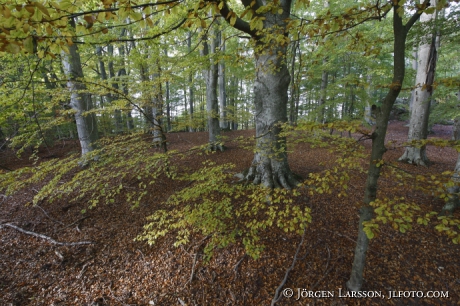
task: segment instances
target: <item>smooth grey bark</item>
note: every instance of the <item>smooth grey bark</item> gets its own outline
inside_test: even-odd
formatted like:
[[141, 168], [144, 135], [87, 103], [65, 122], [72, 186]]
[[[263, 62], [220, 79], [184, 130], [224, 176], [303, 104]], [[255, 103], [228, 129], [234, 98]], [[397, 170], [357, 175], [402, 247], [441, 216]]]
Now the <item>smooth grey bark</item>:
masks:
[[[125, 46], [127, 49], [127, 46], [122, 45], [118, 47], [119, 52], [121, 61], [121, 66], [117, 74], [118, 79], [120, 84], [122, 88], [123, 94], [127, 97], [129, 92], [128, 89], [128, 83], [126, 80], [127, 72], [125, 62]], [[131, 113], [131, 109], [125, 112], [127, 117], [127, 122], [126, 122], [128, 130], [134, 129], [134, 125]], [[122, 124], [121, 110], [118, 110], [114, 113], [117, 115], [121, 115], [117, 119], [118, 124], [121, 126]], [[123, 29], [122, 33], [122, 37], [123, 36], [125, 31]], [[122, 132], [123, 128], [120, 128], [121, 133]]]
[[376, 110], [376, 126], [371, 136], [372, 140], [372, 147], [370, 161], [365, 188], [364, 202], [360, 210], [360, 215], [357, 242], [354, 254], [354, 258], [350, 278], [346, 284], [347, 288], [351, 291], [359, 291], [363, 283], [363, 277], [369, 240], [366, 234], [363, 230], [363, 223], [372, 219], [374, 214], [374, 208], [369, 204], [377, 199], [377, 184], [380, 173], [380, 166], [377, 166], [377, 161], [381, 160], [386, 150], [385, 143], [385, 137], [387, 129], [390, 112], [401, 90], [405, 74], [405, 46], [407, 34], [410, 29], [420, 16], [418, 12], [413, 15], [405, 25], [397, 11], [400, 6], [396, 4], [392, 6], [394, 14], [393, 19], [394, 49], [393, 77], [391, 86], [385, 98], [381, 107]]
[[[416, 47], [414, 47], [413, 56], [414, 57], [412, 63], [412, 68], [416, 73], [418, 70], [418, 48]], [[409, 100], [409, 114], [413, 113], [412, 112], [413, 103], [415, 99], [415, 90], [414, 88], [411, 92], [411, 94]]]
[[[281, 125], [287, 121], [288, 90], [290, 82], [290, 75], [286, 63], [286, 57], [287, 49], [286, 45], [268, 44], [261, 38], [256, 41], [255, 61], [256, 75], [254, 86], [254, 94], [256, 134], [256, 152], [251, 166], [245, 178], [256, 184], [261, 184], [269, 188], [278, 187], [290, 188], [295, 187], [298, 183], [289, 167], [285, 148], [287, 139], [280, 137]], [[264, 14], [264, 27], [270, 34], [287, 36], [286, 21], [290, 15], [291, 1], [281, 1], [280, 3], [283, 13], [279, 15], [268, 13]]]
[[[426, 35], [428, 42], [421, 43], [418, 50], [418, 65], [414, 95], [409, 126], [408, 141], [419, 140], [426, 139], [428, 134], [428, 122], [433, 88], [432, 86], [434, 81], [437, 58], [436, 33], [432, 31]], [[418, 165], [427, 166], [429, 162], [426, 153], [426, 146], [407, 146], [404, 153], [399, 159], [399, 161]], [[436, 19], [436, 12], [432, 14], [424, 14], [420, 17], [420, 21], [425, 24]], [[436, 1], [432, 4], [436, 7]]]
[[[63, 70], [67, 80], [67, 87], [71, 94], [70, 101], [70, 106], [75, 112], [75, 118], [78, 136], [80, 143], [82, 157], [95, 149], [95, 143], [98, 139], [98, 130], [96, 117], [94, 113], [84, 113], [93, 109], [93, 105], [90, 93], [86, 92], [86, 88], [85, 84], [81, 82], [84, 77], [82, 67], [80, 56], [78, 49], [77, 44], [68, 45], [69, 54], [62, 52], [61, 55]], [[70, 17], [70, 23], [72, 27], [75, 27], [75, 21]]]
[[[289, 117], [289, 121], [291, 125], [295, 124], [297, 120], [298, 112], [297, 114], [298, 106], [297, 108], [299, 97], [299, 90], [298, 86], [296, 82], [291, 82], [290, 91], [290, 98]], [[300, 42], [295, 40], [292, 46], [291, 71], [291, 76], [294, 77], [295, 73], [295, 67], [297, 52], [298, 47], [299, 49]], [[300, 58], [300, 53], [299, 56]]]
[[153, 131], [153, 143], [157, 146], [163, 148], [165, 152], [167, 151], [166, 144], [166, 138], [162, 127], [163, 105], [163, 101], [161, 81], [161, 66], [157, 57], [156, 67], [156, 71], [157, 70], [153, 76], [154, 82], [154, 94], [152, 104], [153, 126], [154, 124]]
[[219, 144], [220, 131], [218, 113], [219, 115], [219, 108], [217, 92], [218, 78], [218, 66], [210, 55], [215, 53], [217, 45], [217, 39], [214, 34], [209, 47], [208, 42], [208, 37], [204, 36], [202, 41], [203, 47], [201, 51], [201, 55], [209, 60], [209, 66], [205, 67], [202, 72], [206, 85], [206, 107], [209, 138], [209, 146], [211, 150], [223, 150], [223, 146]]
[[230, 126], [231, 130], [237, 130], [238, 124], [236, 117], [237, 113], [237, 106], [238, 88], [238, 84], [239, 84], [238, 80], [236, 76], [232, 76], [230, 79], [230, 89], [229, 108], [228, 113], [230, 120]]
[[[119, 70], [118, 74], [115, 73], [113, 58], [114, 54], [114, 49], [113, 45], [109, 44], [108, 47], [108, 52], [110, 56], [110, 59], [108, 63], [109, 75], [109, 77], [112, 82], [112, 86], [117, 92], [119, 89], [119, 78], [117, 81], [117, 75], [121, 75]], [[113, 116], [114, 114], [114, 130], [115, 134], [122, 132], [122, 122], [121, 111], [119, 110], [115, 110]], [[111, 102], [118, 99], [118, 95], [116, 94], [111, 94], [109, 99], [110, 101]]]
[[[189, 88], [189, 110], [190, 118], [193, 124], [194, 102], [194, 94], [193, 77], [193, 73], [191, 72], [188, 77], [189, 85], [188, 90]], [[191, 43], [192, 39], [192, 32], [189, 32], [187, 38], [188, 53], [192, 53], [192, 47]], [[194, 130], [193, 126], [192, 126], [188, 128], [190, 132], [193, 132]]]
[[[166, 115], [166, 127], [167, 131], [170, 131], [171, 129], [171, 115], [170, 96], [170, 85], [168, 80], [166, 80], [165, 85], [165, 95]], [[165, 48], [164, 52], [167, 59], [168, 55], [168, 50]]]
[[[222, 2], [221, 14], [231, 26], [250, 35], [255, 44], [254, 50], [256, 75], [254, 85], [254, 94], [256, 137], [256, 150], [253, 161], [245, 177], [245, 180], [271, 188], [280, 186], [289, 189], [299, 184], [289, 167], [285, 148], [286, 144], [286, 139], [280, 136], [281, 124], [287, 123], [287, 114], [288, 92], [290, 81], [290, 75], [286, 65], [287, 43], [283, 44], [274, 39], [270, 41], [270, 37], [288, 36], [287, 23], [290, 16], [292, 0], [279, 0], [278, 9], [265, 12], [257, 12], [264, 1], [240, 0], [244, 6], [251, 6], [255, 12], [254, 17], [263, 17], [263, 31], [252, 30], [249, 23], [238, 17], [232, 23], [230, 19], [231, 13], [227, 1]], [[271, 11], [277, 11], [274, 15]]]
[[[229, 127], [227, 116], [227, 98], [226, 89], [225, 66], [225, 61], [221, 60], [218, 65], [218, 77], [219, 99], [219, 109], [220, 113], [219, 122], [221, 129], [228, 129]], [[218, 33], [218, 42], [221, 47], [221, 51], [225, 54], [225, 40], [222, 39], [222, 34], [220, 30]]]
[[[327, 95], [327, 91], [329, 72], [325, 68], [322, 72], [321, 78], [320, 97], [318, 106], [319, 112], [317, 116], [317, 120], [315, 120], [319, 123], [325, 123], [325, 107]], [[325, 57], [322, 62], [323, 66], [326, 66], [329, 60], [328, 57]], [[326, 0], [324, 4], [324, 8], [329, 8], [330, 4], [328, 0]]]

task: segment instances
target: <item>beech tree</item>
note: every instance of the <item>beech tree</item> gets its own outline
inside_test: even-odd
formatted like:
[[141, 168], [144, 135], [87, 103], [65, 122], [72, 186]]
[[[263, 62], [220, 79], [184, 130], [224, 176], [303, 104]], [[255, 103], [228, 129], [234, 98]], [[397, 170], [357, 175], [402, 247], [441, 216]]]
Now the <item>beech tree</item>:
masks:
[[388, 92], [381, 106], [376, 111], [376, 124], [371, 136], [372, 142], [372, 148], [367, 176], [363, 205], [361, 206], [360, 211], [359, 228], [352, 269], [350, 277], [346, 284], [348, 289], [352, 291], [359, 291], [363, 283], [363, 274], [366, 261], [366, 254], [369, 242], [369, 238], [364, 230], [363, 223], [370, 221], [373, 217], [374, 209], [370, 204], [377, 199], [378, 181], [382, 165], [381, 161], [386, 149], [385, 144], [385, 140], [390, 112], [401, 90], [405, 75], [405, 59], [406, 39], [410, 29], [420, 17], [423, 11], [427, 6], [429, 0], [425, 0], [422, 4], [419, 10], [410, 16], [405, 25], [403, 22], [403, 17], [406, 10], [396, 2], [392, 3], [393, 19], [393, 30], [394, 40], [393, 51], [394, 55], [393, 64], [393, 79]]
[[290, 75], [286, 63], [286, 57], [288, 42], [288, 22], [291, 12], [291, 0], [282, 0], [277, 2], [255, 1], [242, 0], [241, 3], [252, 12], [251, 23], [245, 21], [241, 18], [229, 7], [229, 3], [225, 1], [218, 3], [220, 13], [233, 27], [250, 35], [253, 40], [256, 72], [254, 87], [254, 101], [256, 117], [256, 152], [252, 163], [244, 179], [270, 188], [277, 187], [291, 188], [299, 184], [288, 166], [287, 155], [285, 148], [285, 139], [280, 136], [281, 128], [280, 124], [287, 122], [287, 114], [288, 92], [290, 80]]
[[[75, 111], [75, 117], [79, 139], [81, 147], [81, 152], [82, 156], [95, 149], [94, 143], [98, 138], [98, 133], [96, 117], [94, 113], [84, 113], [92, 110], [93, 105], [90, 93], [86, 92], [86, 87], [82, 80], [84, 76], [79, 52], [76, 44], [69, 45], [69, 53], [63, 52], [61, 54], [64, 72], [67, 78], [67, 87], [71, 94], [70, 105]], [[71, 27], [75, 28], [75, 22], [71, 17], [70, 22]]]
[[[430, 111], [431, 99], [433, 91], [433, 85], [438, 54], [438, 49], [436, 29], [433, 25], [433, 21], [436, 21], [437, 12], [433, 9], [436, 7], [436, 1], [431, 2], [433, 6], [431, 13], [423, 13], [419, 20], [433, 30], [427, 30], [418, 49], [417, 58], [417, 71], [410, 118], [408, 137], [408, 141], [419, 140], [426, 139], [428, 134], [428, 119]], [[407, 163], [426, 166], [429, 162], [426, 153], [426, 146], [410, 145], [406, 147], [405, 151], [399, 160]]]
[[209, 138], [209, 145], [211, 150], [223, 149], [222, 145], [218, 143], [220, 134], [219, 120], [218, 116], [219, 112], [219, 108], [217, 92], [218, 80], [218, 65], [213, 55], [215, 54], [218, 43], [217, 30], [212, 30], [211, 44], [208, 44], [208, 35], [204, 35], [202, 45], [203, 43], [203, 48], [201, 51], [202, 56], [206, 58], [209, 62], [209, 67], [207, 64], [203, 70], [203, 75], [206, 85], [206, 107]]

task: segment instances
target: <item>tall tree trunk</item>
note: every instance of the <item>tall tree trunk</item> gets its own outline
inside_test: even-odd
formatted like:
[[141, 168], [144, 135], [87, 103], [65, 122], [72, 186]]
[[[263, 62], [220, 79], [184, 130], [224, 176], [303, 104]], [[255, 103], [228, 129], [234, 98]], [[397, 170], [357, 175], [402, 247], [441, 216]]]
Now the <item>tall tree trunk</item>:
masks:
[[372, 134], [372, 148], [369, 167], [365, 189], [364, 204], [360, 209], [360, 216], [357, 242], [354, 255], [354, 259], [350, 277], [346, 284], [348, 289], [352, 291], [359, 291], [363, 283], [363, 274], [366, 261], [366, 253], [368, 248], [369, 240], [366, 234], [363, 230], [363, 222], [370, 221], [374, 215], [374, 210], [370, 203], [376, 200], [377, 192], [377, 184], [380, 173], [380, 167], [377, 162], [381, 160], [386, 150], [385, 143], [385, 138], [390, 112], [401, 90], [405, 73], [405, 45], [407, 34], [410, 29], [420, 16], [420, 13], [415, 13], [405, 25], [398, 13], [399, 4], [393, 5], [394, 16], [393, 17], [394, 51], [393, 78], [392, 83], [381, 107], [376, 110], [376, 124], [375, 129]]
[[[208, 60], [210, 61], [210, 66], [203, 70], [203, 76], [205, 80], [206, 86], [206, 107], [208, 127], [209, 139], [209, 145], [212, 150], [223, 150], [222, 146], [218, 144], [220, 133], [219, 121], [218, 117], [219, 111], [219, 107], [217, 94], [218, 74], [218, 67], [213, 58], [211, 56]], [[207, 40], [209, 39], [206, 37], [203, 38], [203, 48], [201, 51], [202, 56], [207, 57], [211, 54], [215, 53], [215, 51], [217, 44], [217, 40], [214, 34], [209, 47]]]
[[[166, 115], [166, 128], [168, 132], [171, 131], [171, 115], [170, 96], [170, 85], [168, 80], [166, 80], [165, 85], [165, 95]], [[165, 52], [165, 56], [168, 57], [168, 52], [166, 48], [164, 51]]]
[[[417, 74], [418, 68], [418, 48], [414, 46], [414, 49], [413, 54], [414, 58], [412, 62], [412, 68]], [[414, 88], [411, 92], [411, 94], [409, 100], [409, 114], [413, 113], [412, 112], [412, 109], [415, 98], [415, 90]]]
[[[125, 62], [125, 48], [128, 48], [124, 45], [120, 45], [118, 48], [120, 56], [121, 62], [121, 66], [117, 73], [117, 76], [124, 95], [128, 96], [129, 91], [128, 90], [128, 83], [126, 79], [127, 73]], [[122, 132], [123, 130], [122, 126], [123, 120], [121, 114], [122, 114], [122, 110], [115, 110], [116, 121], [119, 126], [118, 132]], [[132, 119], [131, 112], [130, 110], [126, 112], [127, 120], [127, 129], [133, 129], [134, 125]], [[125, 36], [126, 29], [123, 29], [121, 36]]]
[[[297, 116], [296, 109], [296, 100], [298, 89], [298, 83], [297, 85], [295, 81], [291, 82], [290, 90], [289, 121], [291, 125], [294, 125], [296, 121]], [[297, 49], [299, 45], [299, 41], [294, 41], [292, 48], [291, 70], [291, 77], [294, 77], [295, 73], [295, 66]]]
[[254, 85], [254, 94], [256, 137], [256, 150], [254, 158], [245, 179], [256, 184], [261, 184], [270, 188], [280, 186], [288, 189], [299, 184], [288, 166], [285, 139], [280, 136], [281, 128], [280, 124], [287, 123], [287, 114], [288, 92], [290, 80], [290, 75], [286, 63], [287, 44], [284, 38], [288, 37], [287, 25], [290, 15], [292, 0], [281, 0], [276, 3], [277, 7], [266, 12], [258, 10], [265, 1], [256, 1], [252, 3], [248, 0], [240, 0], [245, 7], [251, 5], [255, 12], [254, 17], [263, 20], [263, 30], [259, 31], [252, 28], [249, 23], [238, 17], [232, 23], [232, 11], [228, 8], [228, 1], [221, 1], [222, 5], [219, 9], [221, 14], [231, 26], [250, 35], [255, 44], [254, 50], [256, 75]]
[[[254, 93], [256, 136], [256, 152], [251, 166], [245, 179], [250, 180], [255, 184], [261, 184], [269, 188], [282, 187], [289, 189], [297, 185], [298, 183], [288, 165], [286, 149], [286, 139], [280, 136], [281, 128], [280, 124], [287, 123], [288, 90], [290, 82], [290, 75], [286, 63], [287, 46], [271, 42], [265, 42], [263, 36], [256, 40], [255, 57], [256, 76], [254, 84]], [[265, 13], [264, 28], [268, 35], [288, 35], [286, 29], [286, 21], [290, 15], [290, 9], [291, 1], [280, 1], [280, 7], [283, 11], [282, 14]]]
[[[114, 51], [113, 45], [109, 44], [108, 47], [108, 52], [110, 57], [111, 57], [108, 64], [109, 72], [109, 77], [112, 83], [112, 87], [116, 90], [119, 90], [119, 80], [116, 79], [116, 75], [113, 61]], [[115, 110], [113, 114], [114, 118], [114, 131], [116, 135], [122, 131], [122, 121], [121, 114], [120, 110]], [[109, 98], [110, 103], [111, 102], [118, 99], [118, 95], [116, 94], [111, 94]]]
[[[318, 108], [319, 110], [316, 121], [320, 123], [324, 123], [326, 121], [325, 118], [325, 107], [327, 95], [327, 91], [329, 72], [324, 68], [322, 72], [321, 79], [320, 96]], [[322, 65], [323, 63], [323, 67], [326, 66], [329, 60], [327, 56], [323, 59]], [[328, 0], [327, 0], [323, 3], [325, 8], [329, 8], [330, 4]], [[326, 42], [326, 38], [325, 37], [324, 42]]]
[[[188, 77], [189, 85], [188, 90], [189, 88], [189, 111], [191, 122], [193, 123], [194, 103], [194, 91], [193, 78], [193, 74], [194, 73], [190, 72]], [[188, 52], [191, 53], [192, 51], [192, 47], [191, 43], [192, 37], [192, 32], [188, 32], [187, 40]], [[190, 133], [194, 131], [194, 129], [192, 125], [189, 129]]]
[[156, 70], [157, 70], [153, 77], [154, 79], [154, 95], [152, 103], [153, 126], [153, 143], [157, 146], [163, 148], [165, 152], [167, 151], [166, 142], [166, 137], [164, 133], [162, 125], [163, 107], [163, 99], [161, 81], [161, 66], [157, 57]]
[[231, 92], [229, 102], [229, 106], [230, 106], [228, 114], [231, 119], [230, 124], [230, 128], [233, 130], [237, 130], [237, 118], [236, 120], [237, 112], [237, 104], [238, 86], [239, 82], [236, 76], [232, 76], [230, 79], [230, 88]]
[[[408, 141], [419, 140], [426, 139], [428, 134], [428, 123], [433, 87], [437, 57], [436, 35], [433, 31], [426, 36], [428, 42], [423, 43], [419, 46], [418, 55], [418, 66], [416, 78], [416, 88], [414, 91], [414, 97], [409, 126]], [[426, 153], [426, 146], [408, 146], [403, 154], [398, 160], [412, 164], [427, 166], [429, 162]], [[436, 13], [431, 14], [423, 14], [420, 19], [422, 23], [427, 23], [436, 19]], [[436, 1], [432, 4], [436, 7]]]
[[[63, 67], [67, 80], [67, 87], [71, 93], [70, 104], [71, 108], [75, 111], [75, 117], [78, 135], [81, 147], [82, 156], [95, 149], [95, 141], [98, 140], [98, 130], [96, 117], [94, 113], [84, 114], [93, 108], [91, 97], [91, 94], [86, 92], [86, 87], [82, 80], [84, 76], [81, 63], [80, 55], [78, 51], [77, 44], [73, 44], [68, 47], [69, 51], [69, 55], [63, 51], [61, 55]], [[70, 23], [72, 27], [75, 27], [75, 21], [70, 17]]]
[[[219, 123], [221, 129], [228, 129], [227, 110], [227, 100], [226, 89], [225, 66], [225, 61], [221, 60], [218, 65], [218, 76], [219, 98], [220, 121]], [[218, 40], [219, 45], [221, 45], [221, 51], [225, 54], [225, 40], [222, 39], [222, 33], [223, 32], [219, 31]]]

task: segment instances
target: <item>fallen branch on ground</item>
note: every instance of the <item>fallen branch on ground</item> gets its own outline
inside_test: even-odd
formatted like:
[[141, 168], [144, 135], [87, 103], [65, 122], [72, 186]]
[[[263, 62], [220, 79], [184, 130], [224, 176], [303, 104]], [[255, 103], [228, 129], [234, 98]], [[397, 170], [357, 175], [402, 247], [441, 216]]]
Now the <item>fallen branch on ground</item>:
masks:
[[7, 227], [9, 227], [14, 229], [25, 234], [31, 235], [40, 238], [44, 239], [54, 244], [59, 245], [66, 246], [85, 245], [89, 244], [93, 244], [95, 243], [90, 241], [74, 242], [60, 242], [53, 239], [52, 238], [45, 235], [25, 230], [12, 224], [6, 223], [7, 224], [2, 224], [1, 223], [0, 228]]
[[242, 258], [234, 265], [233, 270], [235, 273], [236, 274], [238, 273], [238, 269], [241, 264], [243, 261], [248, 255], [246, 254], [244, 254]]
[[280, 292], [283, 287], [287, 281], [289, 274], [294, 267], [295, 264], [298, 259], [298, 255], [301, 247], [303, 244], [305, 238], [306, 232], [306, 226], [302, 235], [302, 236], [301, 240], [298, 246], [291, 265], [287, 270], [285, 274], [284, 278], [281, 283], [278, 287], [275, 292], [275, 295], [271, 302], [271, 306], [273, 306], [280, 300], [283, 295], [280, 296]]

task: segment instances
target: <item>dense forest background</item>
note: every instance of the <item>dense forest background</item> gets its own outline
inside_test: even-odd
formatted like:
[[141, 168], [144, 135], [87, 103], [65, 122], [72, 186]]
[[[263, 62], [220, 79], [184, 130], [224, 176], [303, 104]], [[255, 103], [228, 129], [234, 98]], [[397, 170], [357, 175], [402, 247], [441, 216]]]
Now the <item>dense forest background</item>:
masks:
[[[414, 296], [388, 302], [435, 305], [456, 303], [460, 287], [457, 255], [460, 225], [458, 216], [460, 119], [459, 1], [199, 1], [79, 1], [0, 1], [0, 168], [2, 259], [0, 286], [4, 303], [40, 305], [185, 304], [291, 304], [285, 289], [295, 289], [343, 291], [344, 298], [303, 297], [297, 303], [386, 304], [387, 299], [351, 299], [351, 294], [373, 291], [407, 290], [449, 292], [449, 296]], [[56, 277], [66, 280], [57, 285]]]

